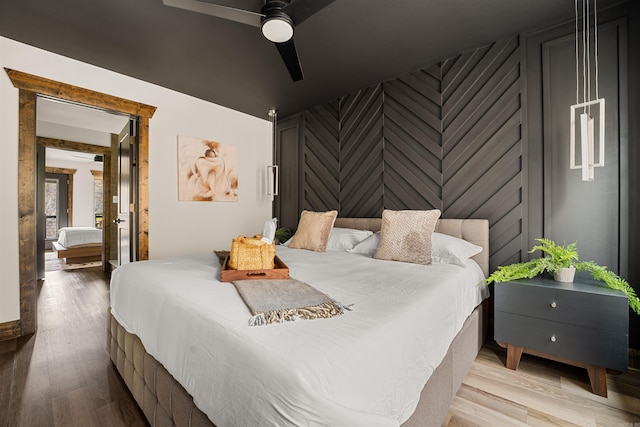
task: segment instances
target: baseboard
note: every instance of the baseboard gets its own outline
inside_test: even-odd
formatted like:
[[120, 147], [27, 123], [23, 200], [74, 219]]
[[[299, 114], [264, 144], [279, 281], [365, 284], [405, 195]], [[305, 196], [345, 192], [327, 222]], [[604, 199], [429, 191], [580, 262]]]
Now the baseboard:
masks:
[[12, 352], [16, 350], [17, 348], [17, 344], [18, 338], [13, 338], [15, 339], [3, 340], [5, 341], [0, 341], [0, 354]]
[[7, 340], [13, 339], [17, 338], [21, 336], [21, 327], [20, 320], [15, 320], [7, 322], [0, 323], [0, 342]]
[[628, 365], [629, 369], [638, 370], [640, 370], [640, 349], [629, 348], [628, 351], [629, 358], [629, 362]]

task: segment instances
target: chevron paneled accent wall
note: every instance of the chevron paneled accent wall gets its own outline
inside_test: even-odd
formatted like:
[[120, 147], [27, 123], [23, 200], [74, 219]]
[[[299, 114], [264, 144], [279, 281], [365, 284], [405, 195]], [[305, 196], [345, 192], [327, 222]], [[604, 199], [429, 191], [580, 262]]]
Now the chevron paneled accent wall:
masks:
[[490, 222], [491, 267], [521, 261], [522, 249], [526, 250], [525, 202], [526, 198], [524, 182], [523, 167], [528, 162], [523, 158], [524, 148], [522, 125], [523, 119], [522, 84], [520, 65], [521, 53], [518, 36], [497, 42], [490, 46], [465, 53], [441, 63], [441, 85], [442, 115], [441, 126], [442, 148], [442, 164], [441, 187], [443, 202], [443, 216], [454, 218], [488, 218]]
[[340, 100], [340, 187], [339, 210], [340, 216], [349, 217], [373, 217], [381, 215], [380, 208], [383, 204], [384, 165], [383, 160], [384, 147], [383, 134], [383, 89], [381, 84], [368, 89], [346, 96]]
[[304, 112], [303, 145], [303, 156], [304, 160], [303, 179], [304, 209], [318, 211], [335, 209], [339, 206], [340, 184], [340, 161], [339, 124], [339, 103], [335, 101], [314, 107]]
[[523, 84], [521, 76], [521, 48], [518, 36], [514, 36], [485, 47], [467, 52], [417, 71], [306, 110], [298, 116], [302, 124], [302, 155], [300, 169], [302, 208], [312, 210], [337, 209], [343, 217], [379, 217], [384, 209], [441, 209], [445, 218], [489, 218], [491, 226], [491, 267], [521, 260], [526, 247], [526, 190], [523, 178], [523, 168], [526, 163], [522, 128], [523, 106]]
[[383, 85], [384, 91], [384, 208], [393, 209], [430, 209], [437, 208], [443, 211], [442, 194], [441, 70], [440, 66], [436, 65], [388, 82]]

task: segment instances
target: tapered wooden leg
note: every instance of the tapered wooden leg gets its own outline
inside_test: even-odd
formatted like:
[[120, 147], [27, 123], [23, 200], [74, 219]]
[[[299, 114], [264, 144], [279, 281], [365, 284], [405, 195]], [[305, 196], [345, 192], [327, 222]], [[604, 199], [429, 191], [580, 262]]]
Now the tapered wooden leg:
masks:
[[519, 364], [524, 348], [521, 346], [517, 346], [509, 344], [507, 346], [507, 356], [506, 367], [513, 370], [516, 370]]
[[593, 393], [606, 398], [607, 396], [607, 389], [606, 368], [590, 364], [586, 364], [586, 368], [588, 372], [589, 377]]

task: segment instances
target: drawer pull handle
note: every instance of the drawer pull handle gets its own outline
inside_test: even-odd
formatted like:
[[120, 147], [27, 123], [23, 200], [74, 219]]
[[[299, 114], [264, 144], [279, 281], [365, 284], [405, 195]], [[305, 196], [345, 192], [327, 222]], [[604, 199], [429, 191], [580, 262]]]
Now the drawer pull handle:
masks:
[[556, 342], [556, 336], [554, 335], [553, 334], [550, 338], [551, 342]]
[[550, 305], [552, 308], [556, 308], [557, 306], [556, 302], [555, 301], [550, 304]]

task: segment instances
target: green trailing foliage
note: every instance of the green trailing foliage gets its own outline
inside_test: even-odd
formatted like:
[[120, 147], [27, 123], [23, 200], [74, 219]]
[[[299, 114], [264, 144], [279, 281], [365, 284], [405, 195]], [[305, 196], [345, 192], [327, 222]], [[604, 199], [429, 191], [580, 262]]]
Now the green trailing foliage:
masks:
[[575, 242], [566, 246], [557, 244], [549, 239], [542, 238], [536, 240], [541, 243], [532, 248], [528, 253], [532, 253], [539, 250], [543, 253], [548, 262], [547, 272], [548, 271], [552, 273], [561, 268], [567, 268], [575, 265], [579, 260], [579, 256], [577, 250], [577, 245]]
[[574, 267], [578, 271], [588, 271], [594, 279], [605, 283], [608, 287], [621, 291], [626, 294], [630, 307], [635, 313], [640, 315], [640, 300], [629, 283], [610, 270], [591, 261], [580, 261], [576, 243], [566, 245], [559, 245], [548, 238], [535, 239], [540, 243], [531, 249], [529, 253], [540, 251], [545, 255], [543, 257], [524, 262], [499, 267], [484, 281], [488, 284], [535, 277], [545, 272], [554, 273], [561, 268]]
[[278, 228], [275, 233], [275, 240], [280, 244], [284, 243], [291, 238], [293, 234], [291, 230], [289, 228], [283, 227], [282, 228]]

